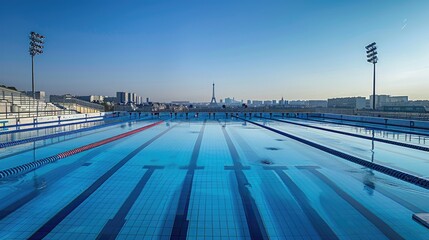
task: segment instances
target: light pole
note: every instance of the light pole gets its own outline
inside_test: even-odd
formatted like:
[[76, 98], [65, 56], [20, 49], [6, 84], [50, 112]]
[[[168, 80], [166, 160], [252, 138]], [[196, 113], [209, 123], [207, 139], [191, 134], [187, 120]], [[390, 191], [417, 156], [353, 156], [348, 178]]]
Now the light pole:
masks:
[[372, 63], [373, 65], [373, 110], [377, 109], [376, 108], [375, 103], [376, 94], [375, 96], [375, 79], [376, 63], [378, 62], [377, 51], [376, 43], [374, 42], [365, 47], [367, 51], [366, 50], [367, 56], [367, 62]]
[[[39, 34], [35, 32], [30, 32], [30, 36], [29, 37], [30, 41], [29, 52], [31, 56], [32, 60], [32, 87], [33, 103], [36, 98], [35, 94], [35, 90], [34, 71], [34, 56], [40, 54], [44, 53], [43, 52], [44, 36]], [[38, 100], [37, 103], [36, 117], [38, 117]]]

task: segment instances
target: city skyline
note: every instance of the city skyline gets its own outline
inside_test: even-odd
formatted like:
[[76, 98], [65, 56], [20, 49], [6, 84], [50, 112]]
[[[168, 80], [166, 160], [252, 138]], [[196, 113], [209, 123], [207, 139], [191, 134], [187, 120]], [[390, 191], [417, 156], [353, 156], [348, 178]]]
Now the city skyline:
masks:
[[368, 96], [372, 94], [372, 66], [366, 62], [365, 46], [373, 41], [377, 42], [380, 61], [377, 66], [377, 94], [406, 95], [413, 99], [427, 99], [429, 84], [429, 45], [426, 40], [429, 36], [425, 23], [429, 21], [425, 10], [429, 8], [429, 2], [422, 1], [406, 2], [394, 1], [346, 3], [339, 1], [325, 3], [253, 2], [186, 2], [182, 4], [174, 1], [151, 2], [129, 1], [125, 4], [101, 1], [88, 3], [46, 1], [41, 3], [28, 1], [2, 3], [0, 19], [3, 36], [0, 40], [0, 83], [14, 86], [21, 90], [31, 90], [31, 61], [28, 52], [28, 34], [33, 30], [46, 36], [45, 53], [36, 57], [36, 90], [43, 90], [50, 94], [69, 93], [79, 95], [95, 94], [112, 96], [118, 91], [135, 92], [154, 101], [186, 100], [204, 102], [210, 102], [213, 81], [216, 85], [216, 98], [221, 99], [233, 96], [237, 99], [321, 99], [350, 96]]

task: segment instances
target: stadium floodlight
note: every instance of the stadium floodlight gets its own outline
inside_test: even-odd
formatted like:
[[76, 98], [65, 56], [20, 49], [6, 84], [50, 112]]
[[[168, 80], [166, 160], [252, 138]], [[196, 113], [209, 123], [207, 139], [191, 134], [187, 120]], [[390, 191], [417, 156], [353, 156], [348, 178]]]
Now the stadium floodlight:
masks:
[[372, 63], [373, 65], [373, 110], [377, 109], [376, 108], [375, 103], [376, 94], [375, 96], [375, 81], [376, 63], [378, 62], [377, 51], [376, 43], [374, 42], [365, 47], [367, 51], [366, 50], [367, 56], [367, 62]]
[[35, 32], [30, 32], [30, 37], [29, 35], [30, 43], [29, 52], [32, 58], [32, 92], [34, 100], [35, 98], [35, 91], [34, 72], [34, 56], [37, 55], [42, 54], [44, 46], [43, 47], [45, 37]]
[[375, 47], [376, 43], [374, 42], [366, 46], [367, 51], [368, 50], [372, 48], [373, 47]]
[[[32, 60], [32, 95], [34, 100], [33, 101], [36, 99], [35, 90], [34, 69], [34, 56], [37, 55], [42, 54], [44, 46], [43, 47], [45, 37], [42, 35], [35, 32], [30, 32], [29, 39], [30, 39], [29, 50]], [[39, 101], [37, 101], [36, 116], [37, 118], [39, 113], [38, 111], [39, 107]]]

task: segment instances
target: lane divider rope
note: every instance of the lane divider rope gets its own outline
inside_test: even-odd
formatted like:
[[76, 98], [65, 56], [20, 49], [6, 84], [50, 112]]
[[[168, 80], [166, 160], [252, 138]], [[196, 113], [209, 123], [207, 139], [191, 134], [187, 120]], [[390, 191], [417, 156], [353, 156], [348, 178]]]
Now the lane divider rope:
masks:
[[429, 179], [424, 178], [417, 176], [395, 169], [388, 167], [359, 158], [337, 150], [327, 147], [293, 135], [252, 121], [244, 119], [240, 117], [235, 117], [241, 120], [246, 121], [257, 126], [264, 128], [279, 134], [300, 142], [323, 151], [333, 155], [344, 159], [349, 161], [374, 170], [404, 181], [429, 190]]
[[257, 117], [259, 118], [276, 121], [290, 124], [300, 126], [316, 129], [330, 132], [345, 135], [359, 138], [368, 140], [372, 140], [380, 142], [399, 146], [418, 150], [429, 152], [429, 147], [422, 146], [416, 145], [400, 142], [384, 139], [357, 134], [346, 132], [330, 129], [311, 125], [300, 123], [292, 122], [290, 121], [273, 118]]
[[[99, 128], [106, 127], [118, 124], [129, 122], [129, 121], [114, 121], [116, 122], [112, 122], [94, 126], [90, 127], [86, 127], [79, 129], [68, 131], [52, 134], [36, 137], [25, 139], [8, 142], [2, 143], [0, 143], [0, 149], [3, 148], [19, 145], [32, 142], [43, 140], [56, 137], [60, 137], [63, 136], [82, 132], [86, 131], [95, 130]], [[130, 121], [138, 121], [140, 119], [134, 119]]]
[[[20, 128], [24, 126], [22, 125], [11, 125], [11, 127], [19, 127], [19, 129], [11, 130], [0, 132], [0, 135], [4, 135], [16, 133], [26, 132], [30, 131], [46, 129], [59, 127], [63, 127], [73, 125], [88, 123], [100, 122], [105, 121], [120, 119], [129, 119], [129, 117], [125, 117], [113, 118], [107, 118], [92, 120], [75, 122], [59, 124], [53, 124], [45, 126], [32, 127], [28, 128]], [[44, 124], [40, 123], [38, 124], [42, 125]], [[35, 124], [31, 124], [29, 125], [33, 125]]]
[[61, 159], [83, 152], [106, 144], [126, 137], [137, 133], [147, 129], [151, 128], [160, 124], [165, 121], [159, 121], [148, 125], [131, 131], [114, 136], [97, 142], [89, 144], [70, 150], [48, 157], [35, 161], [18, 166], [3, 170], [0, 171], [0, 179], [2, 179], [10, 176], [29, 171], [36, 169], [44, 165], [55, 162]]
[[[326, 120], [318, 120], [315, 118], [320, 118], [322, 117], [317, 117], [313, 116], [310, 118], [300, 118], [298, 119], [303, 119], [309, 121], [325, 123], [332, 124], [349, 126], [365, 128], [365, 129], [374, 130], [388, 131], [401, 133], [410, 134], [416, 134], [424, 136], [429, 136], [429, 134], [427, 133], [410, 130], [408, 131], [403, 129], [408, 127], [405, 126], [393, 126], [379, 127], [368, 125], [361, 125], [363, 122], [359, 124], [359, 122], [347, 123], [337, 121], [330, 121], [334, 119], [327, 118], [327, 122]], [[387, 128], [389, 127], [397, 127], [395, 128]], [[402, 128], [402, 130], [398, 128]], [[323, 119], [325, 119], [325, 118], [321, 118]]]

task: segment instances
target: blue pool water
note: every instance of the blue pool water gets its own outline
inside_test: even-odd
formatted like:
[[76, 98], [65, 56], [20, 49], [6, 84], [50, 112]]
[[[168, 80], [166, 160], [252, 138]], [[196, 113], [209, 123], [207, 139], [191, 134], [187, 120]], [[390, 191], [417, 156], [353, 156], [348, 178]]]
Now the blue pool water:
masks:
[[[429, 212], [429, 190], [367, 168], [240, 119], [209, 119], [200, 115], [200, 119], [168, 119], [160, 124], [137, 133], [45, 165], [32, 171], [20, 172], [0, 180], [0, 239], [114, 239], [351, 239], [428, 239], [429, 229], [411, 219], [414, 213]], [[253, 118], [251, 121], [345, 153], [378, 164], [429, 180], [429, 155], [427, 151], [380, 142], [267, 119]], [[93, 130], [59, 139], [51, 139], [0, 149], [0, 170], [10, 169], [143, 127], [159, 121], [155, 118], [130, 122]], [[385, 130], [374, 133], [374, 137], [426, 147], [418, 133], [412, 135]], [[368, 129], [361, 126], [356, 127], [294, 119], [287, 120], [372, 137]]]

